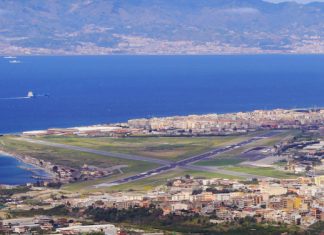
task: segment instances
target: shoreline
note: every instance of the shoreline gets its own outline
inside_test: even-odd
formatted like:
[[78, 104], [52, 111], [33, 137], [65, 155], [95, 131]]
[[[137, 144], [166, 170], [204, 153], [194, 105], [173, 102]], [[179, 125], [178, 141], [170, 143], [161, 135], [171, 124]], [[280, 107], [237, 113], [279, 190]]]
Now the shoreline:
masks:
[[[251, 131], [270, 129], [301, 128], [305, 125], [318, 125], [318, 129], [323, 128], [317, 122], [317, 118], [323, 119], [324, 111], [324, 107], [317, 107], [315, 108], [274, 109], [268, 110], [255, 110], [251, 112], [244, 112], [220, 114], [191, 115], [169, 116], [161, 118], [151, 118], [129, 119], [127, 123], [109, 123], [102, 125], [84, 126], [63, 128], [32, 131], [20, 133], [20, 137], [29, 136], [64, 135], [94, 136], [129, 137], [133, 134], [143, 136], [152, 135], [150, 130], [154, 130], [156, 136], [183, 136], [184, 132], [189, 133], [186, 137], [190, 136], [194, 130], [196, 136], [205, 135], [231, 135], [243, 133], [247, 133]], [[56, 175], [51, 162], [29, 156], [28, 154], [19, 154], [10, 149], [0, 146], [0, 154], [17, 159], [19, 161], [35, 168], [36, 169], [22, 166], [20, 167], [33, 173], [35, 179], [46, 180], [52, 180], [62, 177], [58, 174]], [[202, 120], [208, 123], [207, 127], [199, 125], [195, 130], [191, 129], [193, 125], [182, 127], [189, 121], [194, 123]], [[35, 170], [39, 170], [46, 173], [45, 178]], [[155, 122], [157, 119], [160, 123], [158, 128]], [[298, 118], [300, 118], [300, 124], [295, 123]], [[276, 118], [271, 117], [275, 111]], [[165, 129], [163, 122], [167, 122]], [[250, 120], [254, 118], [254, 122]], [[224, 125], [221, 124], [225, 121]], [[291, 122], [293, 116], [293, 122]]]
[[25, 132], [44, 131], [50, 129], [68, 129], [72, 128], [85, 127], [101, 125], [113, 125], [121, 123], [126, 123], [131, 120], [141, 119], [160, 118], [181, 117], [183, 117], [195, 115], [200, 116], [207, 115], [211, 115], [215, 114], [219, 115], [230, 114], [234, 114], [242, 112], [245, 113], [259, 111], [257, 110], [265, 111], [278, 110], [276, 109], [283, 110], [291, 111], [300, 110], [308, 110], [317, 109], [321, 110], [324, 109], [324, 105], [319, 107], [309, 107], [289, 108], [285, 108], [281, 107], [273, 108], [265, 109], [267, 108], [259, 109], [254, 109], [242, 111], [226, 112], [214, 112], [198, 113], [182, 114], [178, 114], [169, 116], [169, 115], [163, 116], [165, 115], [160, 115], [149, 117], [137, 117], [128, 119], [123, 121], [107, 122], [101, 122], [85, 124], [65, 125], [53, 127], [48, 127], [31, 129], [27, 129], [18, 131], [8, 132], [1, 132], [0, 134], [0, 138], [1, 136], [12, 135], [21, 135]]
[[[54, 173], [52, 172], [48, 169], [44, 167], [42, 167], [30, 161], [23, 156], [21, 156], [18, 154], [13, 153], [5, 151], [4, 152], [1, 148], [0, 151], [0, 155], [3, 155], [4, 157], [8, 157], [16, 159], [19, 162], [23, 164], [31, 166], [32, 168], [21, 165], [16, 166], [32, 173], [32, 175], [31, 177], [35, 180], [45, 181], [48, 180], [53, 180], [55, 177]], [[39, 170], [46, 174], [45, 176], [36, 172], [34, 172], [38, 170]], [[35, 160], [34, 159], [34, 158], [28, 156], [28, 158]]]

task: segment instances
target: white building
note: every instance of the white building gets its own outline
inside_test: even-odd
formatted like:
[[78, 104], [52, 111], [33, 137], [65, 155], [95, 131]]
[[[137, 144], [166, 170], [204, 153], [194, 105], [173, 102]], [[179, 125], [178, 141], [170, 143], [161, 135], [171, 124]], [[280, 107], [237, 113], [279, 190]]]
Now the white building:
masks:
[[117, 229], [114, 225], [110, 224], [106, 224], [102, 225], [98, 225], [80, 226], [74, 226], [63, 228], [61, 228], [57, 229], [57, 231], [63, 234], [76, 234], [83, 233], [100, 232], [104, 232], [105, 235], [117, 235]]

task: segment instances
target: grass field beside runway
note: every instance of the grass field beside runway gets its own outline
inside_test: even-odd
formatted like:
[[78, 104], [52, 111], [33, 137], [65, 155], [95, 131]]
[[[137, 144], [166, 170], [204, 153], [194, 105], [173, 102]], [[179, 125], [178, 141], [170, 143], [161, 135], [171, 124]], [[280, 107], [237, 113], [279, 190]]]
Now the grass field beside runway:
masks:
[[148, 157], [167, 160], [176, 161], [208, 151], [208, 150], [247, 139], [250, 136], [232, 136], [210, 137], [142, 137], [120, 138], [98, 137], [93, 138], [85, 137], [65, 137], [49, 136], [51, 137], [37, 138], [43, 140], [70, 145], [106, 151], [111, 152], [131, 154]]
[[[265, 132], [257, 132], [238, 136], [206, 137], [153, 137], [119, 138], [98, 137], [94, 138], [82, 137], [61, 137], [53, 136], [38, 138], [46, 141], [112, 152], [132, 154], [142, 156], [175, 161], [205, 152], [218, 147], [225, 146], [240, 142], [261, 134]], [[91, 181], [81, 182], [65, 185], [64, 188], [72, 191], [87, 190], [94, 190], [93, 186], [102, 183], [108, 183], [112, 181], [134, 175], [158, 167], [158, 165], [152, 163], [122, 159], [55, 147], [41, 145], [17, 140], [10, 136], [0, 137], [0, 147], [7, 151], [29, 156], [40, 159], [50, 161], [55, 164], [79, 168], [84, 164], [105, 167], [109, 167], [117, 165], [128, 165], [128, 168], [123, 168], [123, 174], [117, 173], [109, 177], [104, 178]], [[271, 146], [286, 138], [293, 136], [297, 132], [293, 131], [284, 131], [283, 133], [263, 139], [247, 145], [219, 155], [214, 159], [207, 160], [196, 163], [197, 165], [206, 166], [220, 166], [232, 171], [241, 172], [250, 174], [280, 178], [290, 178], [294, 176], [271, 168], [257, 170], [251, 167], [227, 167], [238, 164], [243, 160], [238, 157], [241, 153], [251, 148], [258, 146]], [[184, 175], [190, 173], [195, 176], [206, 177], [229, 178], [237, 178], [237, 176], [226, 175], [217, 173], [209, 172], [192, 171], [178, 169], [158, 175], [137, 181], [107, 188], [107, 186], [98, 190], [108, 191], [123, 190], [147, 190], [160, 184], [164, 184], [167, 179]]]
[[278, 170], [275, 169], [271, 167], [257, 167], [237, 166], [230, 166], [228, 167], [224, 167], [223, 169], [232, 171], [237, 172], [245, 173], [255, 175], [263, 176], [281, 179], [295, 178], [301, 176], [295, 174]]
[[85, 164], [99, 167], [106, 168], [118, 165], [127, 165], [128, 167], [123, 169], [126, 173], [134, 171], [131, 169], [136, 169], [136, 171], [145, 171], [159, 166], [156, 164], [145, 162], [128, 160], [105, 156], [89, 153], [71, 150], [48, 146], [40, 145], [18, 140], [10, 137], [1, 137], [0, 148], [8, 152], [23, 156], [28, 156], [45, 161], [49, 161], [54, 164], [70, 167], [76, 168], [80, 168]]
[[139, 191], [141, 192], [151, 190], [158, 186], [165, 185], [168, 179], [189, 175], [194, 177], [211, 178], [234, 179], [238, 179], [240, 180], [244, 178], [234, 176], [210, 172], [193, 171], [189, 170], [177, 169], [172, 171], [153, 176], [136, 181], [132, 182], [109, 187], [104, 187], [94, 188], [94, 186], [103, 183], [108, 183], [120, 177], [116, 176], [108, 178], [92, 181], [77, 183], [66, 185], [63, 189], [70, 191], [76, 192], [88, 192], [95, 191], [108, 192], [131, 191]]
[[236, 165], [244, 161], [243, 159], [239, 159], [234, 157], [222, 157], [220, 158], [210, 159], [198, 162], [193, 165], [202, 166], [221, 166]]
[[246, 145], [218, 155], [213, 159], [209, 159], [198, 162], [193, 165], [204, 166], [221, 166], [236, 165], [250, 159], [245, 159], [241, 157], [242, 154], [250, 149], [257, 147], [271, 147], [280, 142], [286, 140], [295, 136], [301, 132], [298, 130], [287, 130], [280, 133], [271, 137], [259, 140]]

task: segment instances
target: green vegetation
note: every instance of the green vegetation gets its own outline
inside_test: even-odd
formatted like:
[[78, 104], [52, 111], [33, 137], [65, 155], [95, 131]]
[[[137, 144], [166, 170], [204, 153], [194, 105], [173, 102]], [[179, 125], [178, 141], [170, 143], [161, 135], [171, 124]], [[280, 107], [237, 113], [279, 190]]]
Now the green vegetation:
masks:
[[[92, 186], [102, 183], [108, 183], [123, 177], [130, 176], [159, 166], [151, 163], [136, 161], [132, 161], [82, 152], [35, 144], [18, 140], [11, 137], [2, 137], [0, 147], [7, 151], [30, 156], [42, 160], [49, 161], [55, 164], [78, 168], [85, 164], [103, 167], [109, 167], [117, 165], [127, 165], [130, 167], [122, 169], [123, 175], [116, 171], [114, 175], [96, 180], [75, 183], [63, 186], [63, 189], [71, 191], [86, 191], [99, 190], [103, 191], [126, 190], [148, 190], [158, 185], [165, 183], [167, 178], [181, 176], [187, 174], [182, 170], [178, 170], [155, 176], [135, 182], [109, 188], [102, 188], [96, 189]], [[230, 142], [235, 141], [240, 141], [247, 137], [226, 137], [194, 138], [126, 138], [122, 139], [108, 138], [47, 137], [46, 140], [87, 147], [112, 151], [113, 150], [121, 149], [121, 152], [134, 153], [130, 151], [134, 148], [135, 154], [139, 154], [139, 150], [143, 150], [156, 152], [158, 148], [161, 155], [165, 149], [172, 149], [175, 159], [179, 156], [179, 151], [187, 155], [205, 151], [210, 148]], [[195, 175], [208, 177], [233, 178], [232, 176], [213, 173], [199, 172], [191, 172]], [[170, 152], [166, 151], [166, 156], [170, 156]], [[108, 148], [109, 145], [116, 146]], [[124, 146], [126, 150], [122, 150]]]
[[235, 235], [243, 234], [252, 235], [262, 234], [266, 235], [279, 234], [286, 232], [290, 234], [303, 234], [298, 227], [294, 226], [280, 225], [268, 223], [257, 223], [255, 218], [249, 217], [242, 219], [236, 219], [236, 221], [219, 224], [211, 224], [209, 217], [184, 211], [182, 215], [171, 214], [163, 215], [163, 210], [154, 205], [150, 205], [148, 208], [140, 207], [131, 207], [127, 209], [119, 210], [115, 208], [99, 208], [89, 207], [85, 212], [90, 218], [97, 222], [106, 221], [112, 222], [118, 224], [129, 224], [133, 227], [137, 227], [145, 229], [158, 229], [168, 231], [178, 232], [182, 234], [205, 234], [222, 235], [220, 234]]
[[143, 191], [152, 190], [154, 187], [162, 185], [166, 185], [168, 179], [170, 179], [187, 175], [197, 178], [201, 177], [202, 178], [216, 178], [237, 179], [241, 179], [240, 177], [236, 177], [234, 176], [216, 173], [196, 171], [178, 169], [173, 171], [172, 171], [140, 180], [130, 183], [123, 184], [107, 188], [103, 188], [103, 190], [108, 192], [125, 191]]
[[309, 234], [316, 235], [321, 235], [323, 233], [324, 229], [324, 222], [322, 221], [320, 221], [310, 226], [308, 229]]
[[225, 167], [224, 169], [232, 171], [240, 172], [250, 174], [262, 176], [277, 178], [296, 178], [298, 175], [293, 174], [282, 171], [280, 171], [270, 167], [256, 167], [238, 166], [233, 166], [229, 167]]
[[202, 166], [221, 166], [236, 165], [244, 161], [243, 159], [233, 158], [235, 157], [230, 157], [226, 158], [222, 157], [223, 158], [217, 158], [209, 160], [202, 161], [195, 163], [195, 165]]
[[[161, 185], [165, 185], [168, 179], [170, 179], [183, 176], [188, 175], [195, 177], [210, 178], [216, 178], [237, 179], [241, 179], [243, 178], [223, 174], [207, 172], [195, 171], [179, 169], [175, 170], [143, 179], [129, 183], [108, 187], [102, 187], [96, 188], [92, 186], [97, 185], [103, 183], [108, 183], [120, 178], [120, 175], [115, 175], [111, 177], [108, 177], [96, 180], [74, 183], [63, 186], [63, 190], [71, 191], [76, 192], [83, 192], [96, 191], [107, 192], [130, 191], [136, 191], [141, 192], [151, 190], [156, 187]], [[127, 173], [122, 176], [125, 177], [132, 175], [133, 174]]]
[[273, 136], [269, 138], [262, 139], [251, 143], [247, 145], [241, 147], [222, 154], [218, 155], [218, 157], [236, 157], [250, 149], [257, 147], [263, 146], [266, 147], [270, 147], [275, 145], [284, 140], [292, 138], [300, 132], [299, 130], [288, 130]]
[[87, 137], [65, 137], [49, 136], [51, 137], [37, 138], [43, 140], [66, 144], [111, 152], [117, 152], [162, 159], [174, 160], [174, 161], [186, 158], [209, 150], [221, 146], [229, 144], [229, 143], [242, 141], [248, 137], [243, 136], [209, 137], [140, 137], [120, 138], [98, 137], [91, 138]]
[[241, 155], [250, 149], [257, 147], [270, 147], [284, 140], [292, 138], [296, 135], [297, 135], [301, 132], [298, 130], [288, 130], [276, 135], [269, 138], [263, 139], [257, 141], [233, 150], [217, 155], [217, 158], [203, 161], [195, 163], [195, 165], [206, 166], [222, 166], [237, 165], [242, 162], [243, 162], [249, 159], [248, 158], [244, 159]]
[[134, 168], [137, 171], [144, 171], [158, 166], [158, 165], [146, 162], [126, 160], [117, 158], [99, 155], [77, 151], [36, 144], [23, 141], [8, 137], [1, 137], [0, 147], [5, 151], [19, 154], [20, 155], [26, 155], [38, 159], [51, 162], [55, 164], [76, 168], [81, 168], [84, 164], [91, 165], [106, 168], [118, 165], [126, 165], [130, 168], [125, 168], [124, 172], [132, 172]]
[[278, 166], [283, 167], [287, 165], [287, 160], [286, 159], [278, 161], [273, 164], [274, 165]]
[[20, 186], [16, 187], [7, 189], [0, 189], [0, 196], [5, 196], [9, 197], [15, 194], [24, 193], [28, 192], [29, 190], [30, 192], [30, 188], [26, 186]]
[[[96, 188], [93, 186], [104, 183], [109, 183], [115, 180], [122, 178], [128, 177], [143, 172], [135, 169], [132, 169], [132, 171], [129, 171], [123, 174], [115, 174], [111, 176], [102, 178], [95, 180], [81, 182], [77, 182], [65, 185], [62, 188], [63, 190], [77, 192], [86, 192], [93, 191], [100, 192], [98, 191], [106, 192], [110, 192], [113, 187], [104, 187]], [[130, 189], [134, 184], [134, 187], [138, 187], [133, 183], [132, 184], [128, 184], [128, 188], [125, 188], [125, 191]]]
[[35, 144], [17, 140], [10, 137], [1, 137], [0, 147], [5, 151], [18, 154], [19, 155], [26, 155], [40, 160], [49, 161], [54, 164], [77, 168], [81, 168], [84, 164], [107, 168], [118, 165], [124, 165], [129, 167], [123, 168], [121, 172], [115, 170], [113, 175], [101, 179], [74, 183], [64, 186], [65, 190], [79, 191], [90, 190], [94, 184], [110, 181], [140, 173], [159, 166], [159, 165], [152, 163], [140, 161], [133, 161], [99, 155], [77, 151]]
[[308, 141], [312, 141], [321, 137], [318, 132], [304, 131], [299, 133], [294, 137], [294, 141], [297, 142]]
[[24, 193], [28, 192], [31, 189], [28, 187], [24, 186], [21, 186], [10, 189], [0, 189], [0, 209], [5, 207], [4, 205], [11, 196], [15, 194]]
[[[75, 183], [69, 185], [65, 185], [63, 189], [74, 191], [87, 191], [98, 190], [103, 191], [148, 190], [154, 187], [165, 183], [166, 179], [184, 175], [189, 172], [195, 176], [226, 178], [230, 179], [239, 177], [215, 173], [192, 171], [192, 172], [179, 169], [159, 175], [154, 176], [127, 184], [105, 188], [96, 189], [92, 186], [102, 183], [108, 183], [118, 179], [140, 173], [159, 166], [158, 165], [146, 162], [126, 160], [122, 159], [77, 151], [42, 145], [26, 142], [10, 136], [0, 137], [0, 148], [6, 151], [29, 156], [42, 160], [49, 161], [55, 164], [78, 168], [85, 164], [103, 167], [110, 167], [118, 165], [127, 165], [128, 167], [122, 169], [122, 173], [116, 170], [112, 176], [95, 180]], [[237, 136], [209, 137], [134, 137], [126, 138], [92, 137], [76, 137], [48, 136], [37, 139], [100, 150], [131, 154], [175, 161], [208, 151], [213, 148], [224, 146], [239, 142], [260, 134], [260, 132]], [[196, 165], [205, 166], [234, 166], [242, 162], [244, 159], [238, 156], [243, 152], [251, 148], [259, 146], [271, 146], [286, 138], [290, 138], [299, 131], [286, 131], [269, 138], [260, 140], [240, 148], [218, 155], [216, 159], [207, 160], [196, 163]], [[269, 168], [260, 169], [249, 167], [231, 167], [226, 169], [246, 173], [265, 176], [271, 176], [281, 178], [291, 177], [295, 176]]]
[[65, 216], [69, 214], [70, 212], [64, 205], [60, 205], [46, 210], [42, 208], [38, 209], [31, 208], [33, 209], [29, 210], [14, 210], [10, 211], [10, 215], [15, 218], [16, 217], [31, 217], [39, 215], [58, 216]]

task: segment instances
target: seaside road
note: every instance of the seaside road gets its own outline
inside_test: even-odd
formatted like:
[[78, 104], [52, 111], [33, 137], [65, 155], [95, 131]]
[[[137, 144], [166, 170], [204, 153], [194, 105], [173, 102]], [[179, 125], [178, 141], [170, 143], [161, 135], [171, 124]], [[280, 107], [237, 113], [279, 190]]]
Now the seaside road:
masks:
[[170, 161], [164, 160], [146, 157], [134, 155], [132, 154], [126, 154], [122, 153], [110, 152], [99, 150], [92, 149], [81, 147], [76, 146], [57, 143], [47, 141], [31, 139], [29, 138], [21, 137], [15, 139], [31, 143], [36, 144], [54, 147], [60, 148], [77, 151], [95, 154], [110, 157], [119, 158], [129, 160], [134, 160], [148, 162], [157, 164], [162, 165], [167, 165], [173, 163]]

